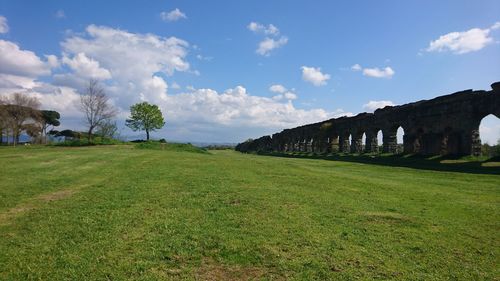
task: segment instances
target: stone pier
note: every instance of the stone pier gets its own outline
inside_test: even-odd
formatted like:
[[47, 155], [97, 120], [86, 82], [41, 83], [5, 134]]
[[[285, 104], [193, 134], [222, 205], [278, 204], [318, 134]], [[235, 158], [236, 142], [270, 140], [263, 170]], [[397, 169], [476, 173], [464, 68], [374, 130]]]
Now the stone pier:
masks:
[[[284, 130], [271, 136], [266, 136], [253, 140], [238, 144], [236, 150], [243, 152], [283, 152], [296, 151], [320, 153], [368, 153], [379, 152], [379, 145], [376, 134], [381, 130], [383, 135], [382, 152], [391, 153], [403, 152], [407, 154], [438, 155], [479, 155], [481, 151], [481, 141], [479, 133], [479, 126], [482, 119], [491, 113], [500, 119], [500, 81], [491, 85], [491, 90], [487, 91], [481, 90], [476, 91], [467, 90], [451, 94], [398, 106], [387, 106], [372, 113], [361, 113], [352, 117], [343, 117], [326, 120], [321, 122]], [[402, 149], [397, 142], [397, 131], [400, 126], [404, 131]], [[365, 144], [361, 141], [365, 134]]]

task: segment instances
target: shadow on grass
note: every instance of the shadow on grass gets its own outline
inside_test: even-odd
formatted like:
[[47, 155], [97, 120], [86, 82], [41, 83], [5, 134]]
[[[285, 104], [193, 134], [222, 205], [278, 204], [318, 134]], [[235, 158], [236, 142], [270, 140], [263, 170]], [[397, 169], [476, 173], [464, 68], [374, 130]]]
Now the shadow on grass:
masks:
[[417, 155], [369, 154], [351, 155], [353, 154], [320, 154], [299, 152], [289, 153], [267, 152], [262, 152], [258, 155], [293, 158], [320, 159], [334, 161], [341, 161], [397, 167], [403, 167], [426, 170], [444, 171], [465, 173], [482, 174], [489, 174], [500, 175], [500, 157], [487, 159], [478, 157], [442, 157], [438, 156], [430, 157], [426, 157]]

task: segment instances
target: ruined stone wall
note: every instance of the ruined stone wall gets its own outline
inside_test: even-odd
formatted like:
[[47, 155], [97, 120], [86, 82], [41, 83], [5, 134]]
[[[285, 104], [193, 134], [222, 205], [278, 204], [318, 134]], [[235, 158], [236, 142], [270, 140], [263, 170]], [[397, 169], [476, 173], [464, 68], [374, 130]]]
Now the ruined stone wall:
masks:
[[[321, 122], [284, 130], [271, 136], [264, 136], [258, 139], [238, 144], [236, 150], [243, 152], [294, 152], [292, 151], [323, 153], [341, 152], [346, 153], [363, 153], [380, 152], [377, 137], [378, 132], [382, 131], [383, 138], [382, 152], [389, 153], [396, 153], [398, 147], [396, 135], [398, 128], [402, 127], [404, 131], [403, 142], [403, 153], [412, 153], [426, 155], [479, 155], [481, 144], [479, 133], [479, 124], [486, 115], [493, 114], [500, 119], [500, 81], [491, 85], [492, 91], [478, 91], [468, 90], [427, 100], [420, 101], [399, 106], [387, 106], [372, 113], [361, 113], [353, 117], [344, 117], [331, 119]], [[367, 136], [363, 144], [363, 135]]]

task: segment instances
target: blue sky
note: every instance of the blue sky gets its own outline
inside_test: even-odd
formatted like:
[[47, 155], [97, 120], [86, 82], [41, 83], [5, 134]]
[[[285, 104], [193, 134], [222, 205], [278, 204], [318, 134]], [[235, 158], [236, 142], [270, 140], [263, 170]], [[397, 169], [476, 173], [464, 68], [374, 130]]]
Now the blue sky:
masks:
[[[288, 128], [337, 116], [355, 114], [389, 104], [402, 104], [422, 99], [427, 99], [465, 89], [488, 89], [491, 83], [500, 79], [500, 1], [204, 1], [0, 1], [0, 94], [7, 95], [16, 91], [40, 97], [44, 107], [56, 109], [63, 113], [63, 128], [82, 129], [83, 125], [76, 105], [79, 91], [89, 78], [100, 79], [114, 104], [122, 113], [118, 116], [120, 128], [131, 104], [144, 100], [159, 104], [166, 117], [167, 126], [152, 136], [181, 141], [235, 142]], [[483, 123], [483, 138], [494, 143], [500, 136], [500, 123], [494, 119]], [[123, 127], [122, 135], [137, 135]]]

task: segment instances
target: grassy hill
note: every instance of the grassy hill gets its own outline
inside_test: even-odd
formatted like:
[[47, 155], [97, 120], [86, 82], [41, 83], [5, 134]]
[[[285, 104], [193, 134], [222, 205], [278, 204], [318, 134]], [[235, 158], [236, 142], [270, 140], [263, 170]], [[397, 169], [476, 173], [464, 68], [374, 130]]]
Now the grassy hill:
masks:
[[499, 278], [500, 238], [500, 175], [455, 172], [350, 162], [249, 155], [228, 151], [186, 151], [185, 147], [143, 149], [130, 145], [85, 147], [36, 147], [0, 148], [0, 280], [192, 280], [278, 280], [293, 279], [304, 280], [353, 279], [436, 280], [491, 280]]

